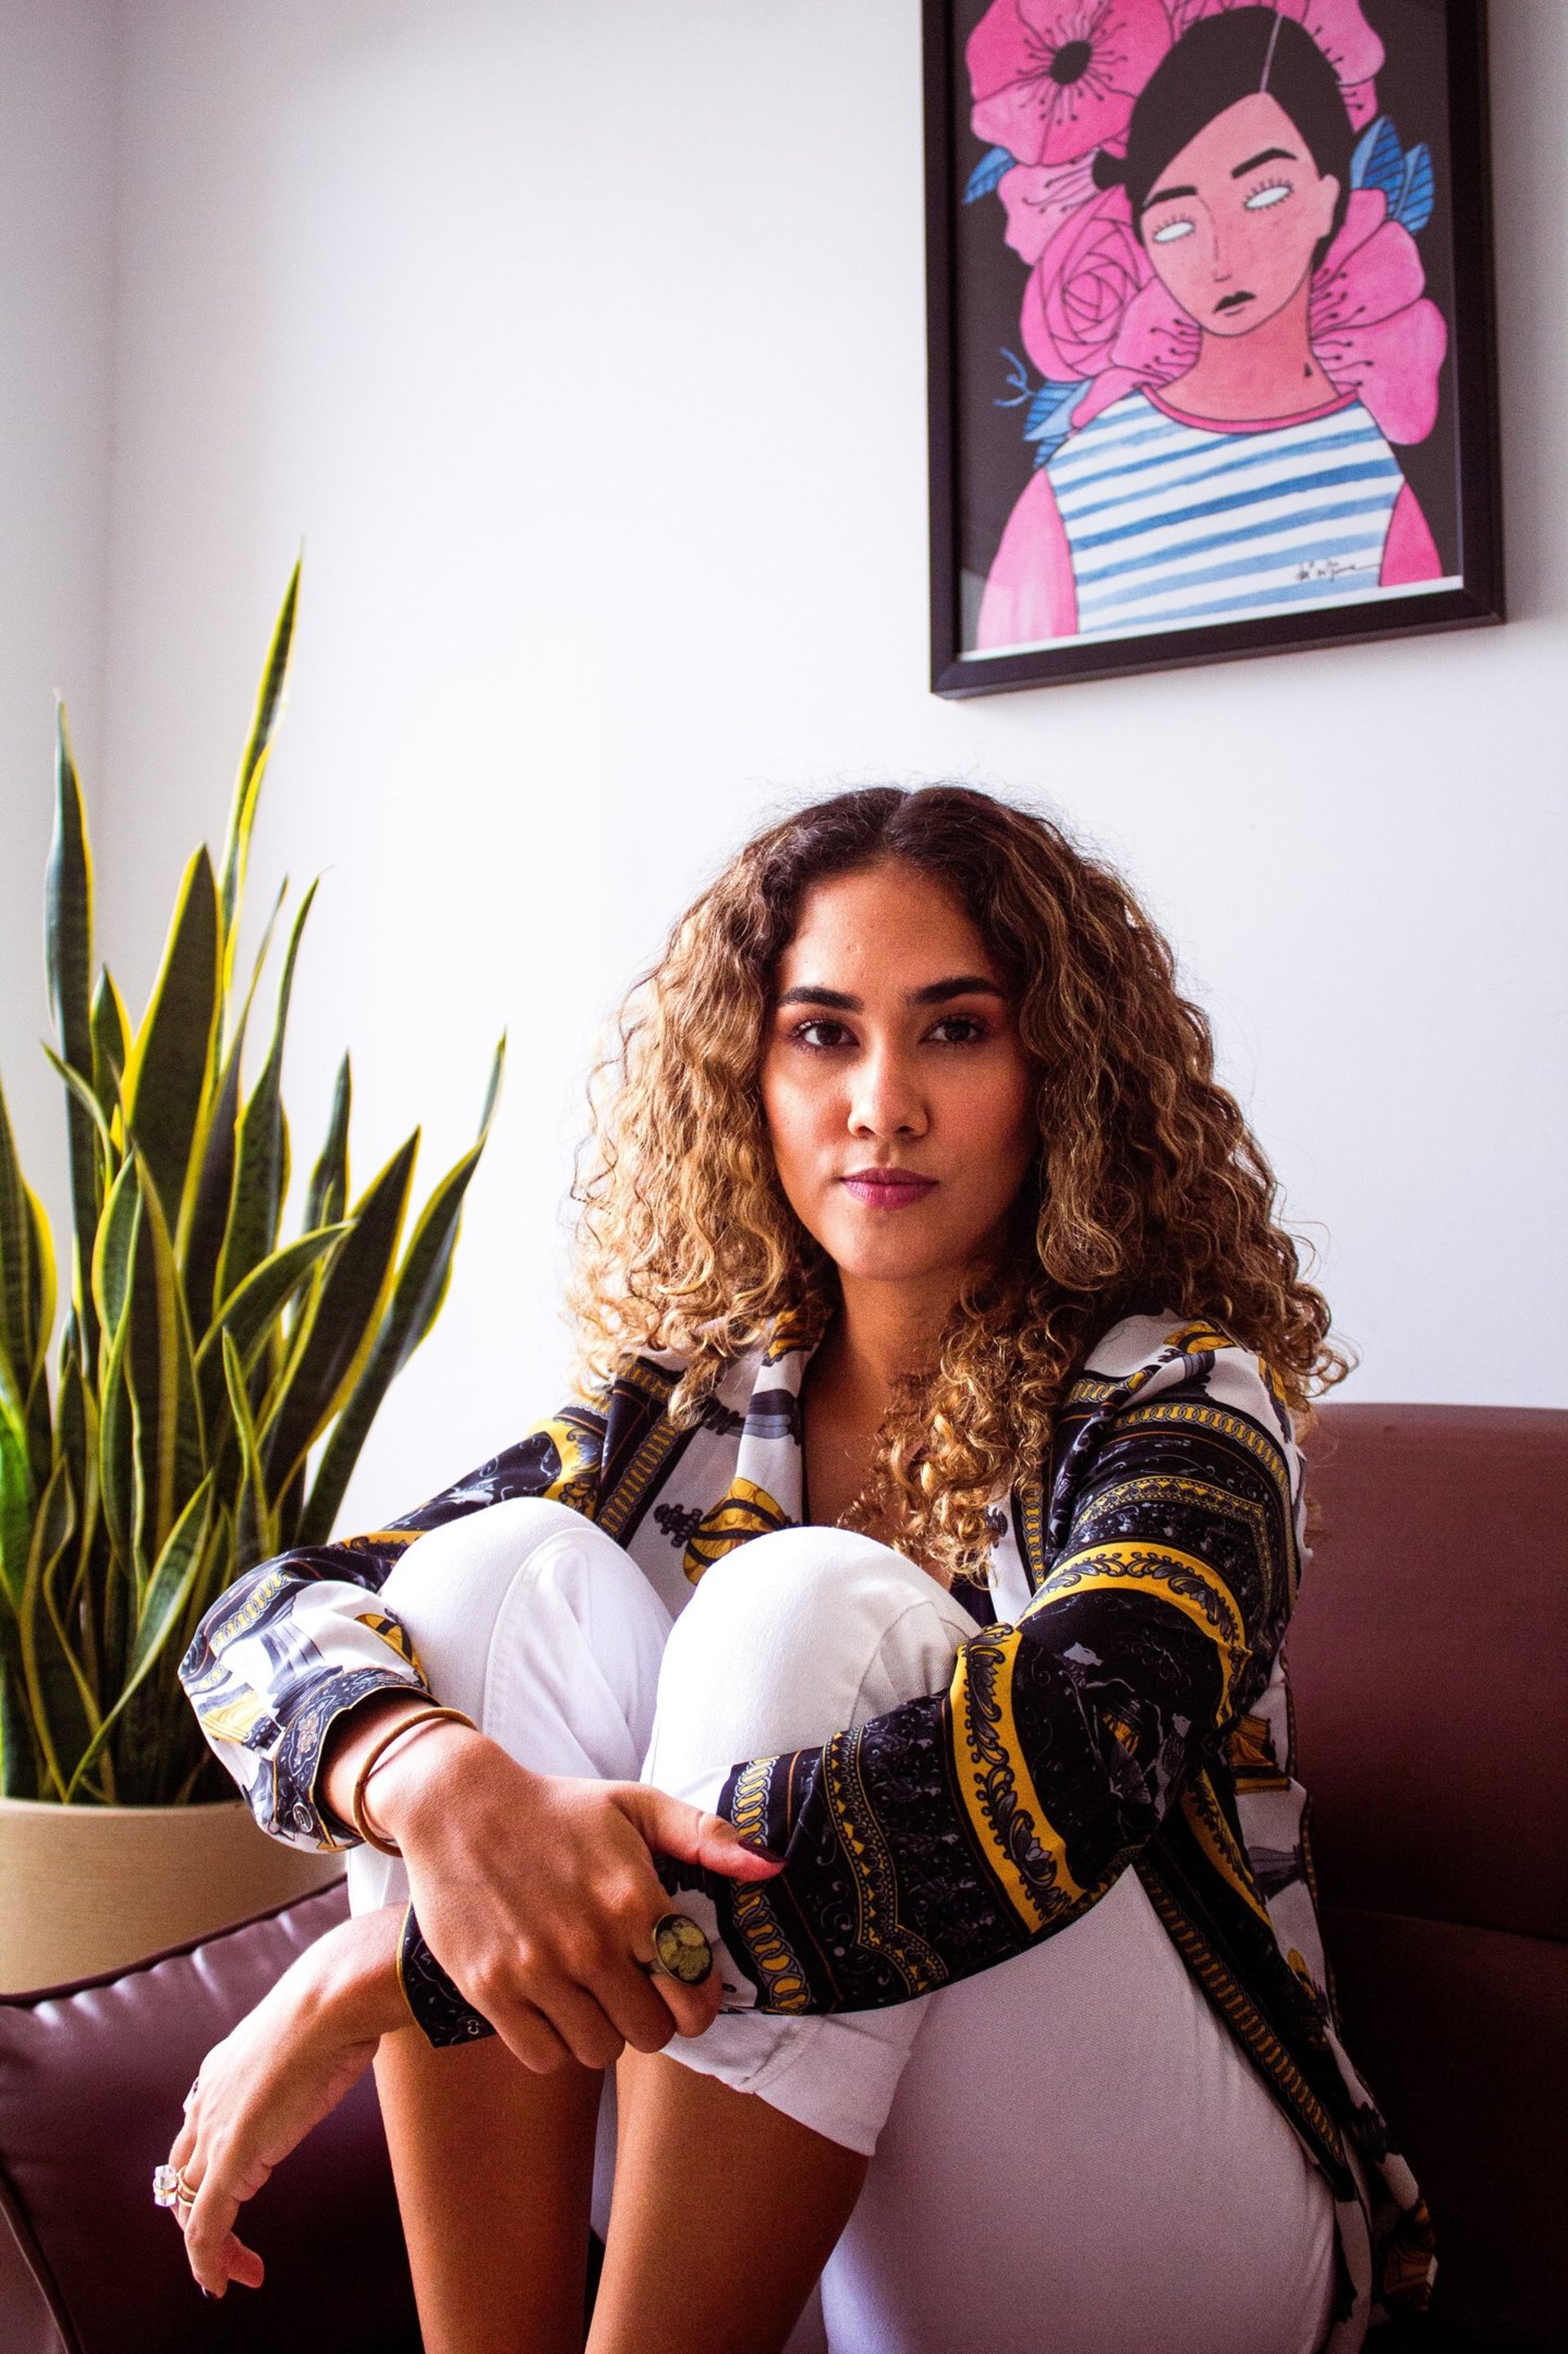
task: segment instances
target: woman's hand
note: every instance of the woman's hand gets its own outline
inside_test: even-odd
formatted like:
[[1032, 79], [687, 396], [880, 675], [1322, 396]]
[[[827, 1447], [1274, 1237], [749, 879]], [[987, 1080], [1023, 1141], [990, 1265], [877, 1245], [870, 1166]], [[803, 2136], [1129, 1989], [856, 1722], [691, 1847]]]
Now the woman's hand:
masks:
[[[592, 2069], [610, 2066], [628, 2044], [644, 2052], [661, 2050], [674, 2032], [696, 2037], [713, 2021], [723, 1998], [716, 1974], [699, 1988], [646, 1974], [654, 1925], [673, 1908], [652, 1861], [660, 1853], [747, 1881], [772, 1877], [779, 1865], [747, 1846], [731, 1824], [642, 1785], [544, 1776], [527, 1771], [493, 1741], [452, 1723], [430, 1725], [391, 1751], [369, 1787], [370, 1817], [402, 1850], [421, 1928], [432, 1950], [462, 1992], [529, 2068], [546, 2073], [574, 2060]], [[329, 1803], [352, 1783], [353, 1755], [390, 1726], [389, 1712], [350, 1732], [329, 1763]]]
[[221, 2298], [230, 2280], [256, 2288], [265, 2276], [263, 2260], [236, 2236], [233, 2227], [241, 2205], [262, 2187], [273, 2169], [343, 2097], [373, 2058], [380, 2035], [409, 2023], [396, 1969], [403, 1908], [392, 1906], [340, 1925], [298, 1959], [268, 1994], [204, 2060], [168, 2158], [196, 2199], [175, 2205], [192, 2272], [204, 2292]]

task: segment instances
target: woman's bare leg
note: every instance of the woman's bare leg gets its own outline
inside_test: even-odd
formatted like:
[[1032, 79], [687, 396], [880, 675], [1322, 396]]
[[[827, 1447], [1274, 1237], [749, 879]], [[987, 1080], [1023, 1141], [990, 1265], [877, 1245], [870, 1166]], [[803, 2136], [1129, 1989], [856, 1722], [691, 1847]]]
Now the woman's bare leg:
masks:
[[588, 2345], [589, 2354], [647, 2354], [652, 2348], [679, 2345], [685, 2354], [776, 2354], [784, 2345], [859, 2196], [869, 2160], [810, 2130], [765, 2102], [664, 2057], [627, 2052], [618, 2070], [619, 2143], [610, 2230]]
[[550, 2075], [528, 2072], [497, 2039], [436, 2052], [411, 2028], [382, 2040], [376, 2073], [427, 2354], [580, 2354], [596, 2126], [603, 2077], [575, 2064]]

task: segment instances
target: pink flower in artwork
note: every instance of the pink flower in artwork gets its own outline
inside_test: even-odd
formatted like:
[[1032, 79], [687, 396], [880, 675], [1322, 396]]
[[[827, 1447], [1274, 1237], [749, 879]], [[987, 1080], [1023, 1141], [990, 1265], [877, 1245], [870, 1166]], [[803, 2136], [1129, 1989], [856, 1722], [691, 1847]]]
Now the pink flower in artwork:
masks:
[[[1372, 120], [1376, 111], [1375, 77], [1384, 63], [1383, 45], [1364, 16], [1361, 0], [1277, 0], [1279, 13], [1301, 24], [1333, 66], [1352, 123], [1359, 131]], [[1171, 0], [1171, 27], [1177, 38], [1201, 18], [1230, 12], [1234, 7], [1260, 5], [1260, 0]]]
[[1008, 217], [1004, 241], [1033, 269], [1064, 222], [1097, 195], [1089, 159], [1081, 159], [1063, 166], [1021, 165], [1005, 174], [997, 186]]
[[1362, 188], [1352, 193], [1341, 228], [1313, 283], [1308, 322], [1309, 342], [1327, 376], [1343, 391], [1355, 391], [1390, 441], [1408, 444], [1425, 440], [1436, 420], [1439, 374], [1446, 348], [1446, 326], [1441, 313], [1425, 292], [1425, 272], [1415, 241], [1402, 225], [1389, 218], [1383, 192]]
[[1128, 307], [1152, 270], [1132, 226], [1126, 191], [1118, 187], [1102, 192], [1071, 215], [1056, 231], [1028, 280], [1020, 323], [1025, 349], [1044, 377], [1050, 381], [1069, 382], [1097, 376], [1110, 365], [1114, 345]]
[[974, 100], [972, 123], [977, 137], [1005, 148], [1022, 165], [1056, 165], [1082, 158], [1125, 135], [1136, 96], [1171, 45], [1172, 32], [1165, 0], [993, 0], [968, 42], [966, 54]]

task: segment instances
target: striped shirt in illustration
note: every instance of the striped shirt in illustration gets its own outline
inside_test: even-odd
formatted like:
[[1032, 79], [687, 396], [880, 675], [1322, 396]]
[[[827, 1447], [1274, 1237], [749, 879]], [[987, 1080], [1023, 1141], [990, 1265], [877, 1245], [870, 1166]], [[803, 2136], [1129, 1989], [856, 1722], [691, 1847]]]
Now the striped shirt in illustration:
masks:
[[1404, 483], [1399, 462], [1368, 411], [1353, 396], [1286, 423], [1223, 425], [1189, 420], [1138, 390], [1111, 406], [1070, 437], [1046, 468], [1071, 556], [1080, 633], [1241, 619], [1378, 586], [1390, 523]]

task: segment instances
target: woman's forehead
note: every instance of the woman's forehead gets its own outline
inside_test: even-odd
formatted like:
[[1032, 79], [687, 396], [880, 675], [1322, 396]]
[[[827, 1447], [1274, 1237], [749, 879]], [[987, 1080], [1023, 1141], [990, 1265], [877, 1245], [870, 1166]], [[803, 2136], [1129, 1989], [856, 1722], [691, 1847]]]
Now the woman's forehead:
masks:
[[1160, 202], [1167, 190], [1224, 183], [1244, 171], [1250, 159], [1271, 150], [1286, 149], [1293, 159], [1311, 163], [1304, 140], [1284, 108], [1270, 94], [1254, 91], [1216, 114], [1158, 173], [1144, 208]]
[[794, 931], [780, 956], [776, 982], [780, 989], [799, 985], [804, 979], [828, 982], [831, 968], [854, 970], [864, 981], [896, 981], [900, 989], [968, 971], [1000, 981], [1002, 976], [997, 955], [951, 885], [940, 877], [890, 861], [855, 873], [824, 879], [807, 891]]

